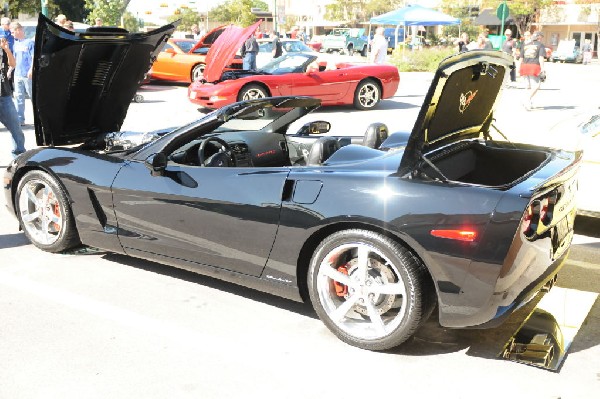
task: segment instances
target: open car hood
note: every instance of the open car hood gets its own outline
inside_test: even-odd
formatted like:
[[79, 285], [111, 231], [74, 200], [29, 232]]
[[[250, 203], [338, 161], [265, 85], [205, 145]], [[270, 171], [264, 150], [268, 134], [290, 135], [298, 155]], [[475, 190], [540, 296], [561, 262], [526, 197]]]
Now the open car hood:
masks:
[[130, 104], [140, 83], [161, 49], [176, 28], [177, 22], [146, 33], [132, 33], [120, 28], [99, 28], [77, 33], [62, 28], [40, 14], [36, 31], [33, 76], [33, 102], [36, 139], [37, 145], [62, 145], [83, 143], [101, 134], [120, 130]]
[[250, 26], [243, 28], [233, 25], [228, 25], [215, 41], [208, 52], [206, 59], [206, 67], [204, 71], [204, 79], [208, 82], [214, 82], [220, 79], [224, 68], [230, 61], [241, 47], [244, 42], [255, 32], [257, 28], [262, 22], [262, 20]]
[[441, 62], [436, 72], [407, 144], [399, 170], [402, 174], [413, 170], [420, 161], [423, 154], [454, 142], [487, 134], [497, 100], [506, 74], [513, 61], [512, 57], [501, 52], [476, 50], [452, 55]]
[[213, 29], [207, 33], [192, 47], [188, 53], [192, 54], [198, 49], [202, 47], [211, 47], [219, 36], [222, 34], [226, 27], [227, 26], [223, 25]]

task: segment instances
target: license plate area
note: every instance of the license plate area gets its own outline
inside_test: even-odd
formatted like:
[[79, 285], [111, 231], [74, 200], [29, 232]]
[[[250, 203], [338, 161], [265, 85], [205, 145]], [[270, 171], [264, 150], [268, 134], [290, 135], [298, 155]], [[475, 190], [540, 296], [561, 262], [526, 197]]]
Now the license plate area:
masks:
[[573, 224], [571, 220], [572, 219], [570, 214], [569, 214], [561, 220], [553, 229], [552, 239], [552, 243], [553, 251], [556, 257], [560, 256], [564, 250], [570, 243], [571, 237], [572, 239]]

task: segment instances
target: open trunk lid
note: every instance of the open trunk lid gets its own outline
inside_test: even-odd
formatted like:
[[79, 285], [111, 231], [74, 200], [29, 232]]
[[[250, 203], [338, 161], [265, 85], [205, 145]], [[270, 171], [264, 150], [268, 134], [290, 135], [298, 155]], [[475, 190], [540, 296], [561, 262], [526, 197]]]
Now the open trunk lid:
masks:
[[414, 169], [420, 161], [423, 154], [454, 142], [471, 138], [475, 138], [487, 133], [492, 116], [505, 75], [513, 62], [513, 58], [499, 51], [482, 51], [476, 50], [458, 54], [447, 58], [440, 63], [425, 99], [407, 144], [400, 166], [400, 173], [403, 174]]

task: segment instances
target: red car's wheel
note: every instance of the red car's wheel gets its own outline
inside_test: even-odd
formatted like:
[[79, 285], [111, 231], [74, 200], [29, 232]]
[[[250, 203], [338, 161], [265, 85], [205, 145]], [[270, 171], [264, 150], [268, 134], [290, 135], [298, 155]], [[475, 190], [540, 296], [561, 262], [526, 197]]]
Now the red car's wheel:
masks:
[[366, 110], [374, 108], [381, 99], [381, 91], [379, 85], [375, 81], [371, 79], [367, 79], [359, 83], [355, 92], [354, 100], [354, 104], [355, 108], [362, 110]]
[[250, 84], [242, 88], [238, 96], [238, 101], [243, 101], [248, 100], [265, 98], [269, 96], [268, 92], [262, 87], [254, 84]]

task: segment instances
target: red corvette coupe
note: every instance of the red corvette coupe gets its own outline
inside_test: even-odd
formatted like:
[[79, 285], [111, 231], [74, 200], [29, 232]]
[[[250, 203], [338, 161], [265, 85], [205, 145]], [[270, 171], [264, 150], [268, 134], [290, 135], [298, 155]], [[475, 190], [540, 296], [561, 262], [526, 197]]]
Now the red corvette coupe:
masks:
[[285, 95], [310, 96], [321, 99], [323, 105], [344, 105], [351, 104], [359, 110], [372, 109], [380, 100], [394, 96], [399, 86], [399, 72], [395, 66], [345, 62], [335, 62], [318, 59], [319, 55], [304, 53], [290, 53], [276, 59], [258, 70], [234, 70], [222, 72], [224, 65], [240, 47], [247, 37], [254, 32], [254, 25], [245, 29], [230, 27], [215, 41], [207, 56], [207, 65], [202, 79], [192, 82], [188, 90], [188, 96], [191, 101], [206, 108], [214, 109], [243, 100]]

